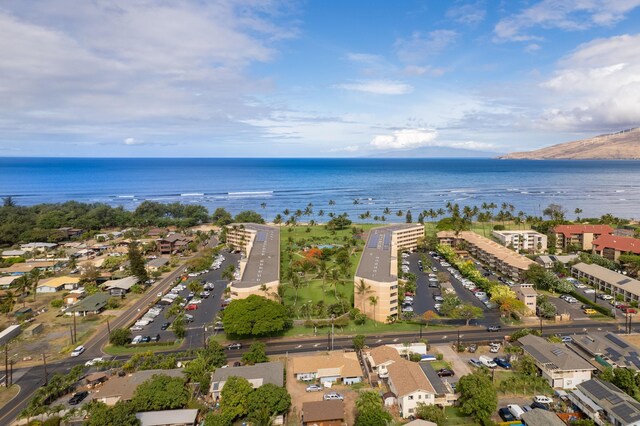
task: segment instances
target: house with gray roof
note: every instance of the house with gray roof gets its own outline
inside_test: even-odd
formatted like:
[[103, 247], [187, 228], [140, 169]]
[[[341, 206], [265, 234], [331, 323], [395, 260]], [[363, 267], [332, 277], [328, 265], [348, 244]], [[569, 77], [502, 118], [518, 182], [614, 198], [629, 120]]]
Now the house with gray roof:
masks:
[[106, 290], [108, 290], [111, 296], [122, 296], [128, 292], [133, 286], [139, 282], [138, 278], [134, 276], [130, 276], [115, 280], [111, 280], [104, 283]]
[[70, 307], [65, 311], [65, 315], [69, 315], [84, 316], [94, 314], [99, 314], [105, 308], [108, 301], [110, 297], [110, 295], [106, 293], [95, 293], [79, 301], [75, 304]]
[[210, 392], [214, 400], [218, 398], [228, 378], [233, 376], [246, 378], [255, 390], [264, 384], [270, 383], [280, 387], [284, 386], [284, 365], [280, 362], [267, 362], [253, 365], [242, 366], [238, 367], [218, 368], [212, 375], [210, 388]]
[[538, 408], [533, 409], [522, 414], [521, 418], [527, 426], [565, 426], [565, 424], [554, 412]]
[[617, 426], [640, 426], [640, 403], [617, 387], [611, 383], [598, 379], [593, 379], [578, 385], [576, 390], [568, 394], [569, 399], [584, 413], [598, 425], [602, 426], [611, 424]]
[[167, 410], [136, 413], [136, 417], [140, 422], [140, 426], [195, 426], [198, 413], [198, 409], [178, 409], [176, 410]]
[[552, 343], [541, 337], [530, 335], [526, 335], [518, 340], [526, 354], [530, 355], [534, 360], [536, 365], [540, 371], [541, 376], [547, 380], [550, 386], [556, 389], [574, 389], [579, 384], [591, 379], [592, 374], [596, 369], [593, 365], [570, 349], [565, 345], [561, 343]]
[[630, 344], [625, 341], [619, 336], [611, 332], [588, 331], [586, 334], [573, 336], [573, 343], [572, 347], [582, 356], [592, 359], [605, 367], [628, 368], [636, 371], [640, 370], [640, 351], [637, 347]]

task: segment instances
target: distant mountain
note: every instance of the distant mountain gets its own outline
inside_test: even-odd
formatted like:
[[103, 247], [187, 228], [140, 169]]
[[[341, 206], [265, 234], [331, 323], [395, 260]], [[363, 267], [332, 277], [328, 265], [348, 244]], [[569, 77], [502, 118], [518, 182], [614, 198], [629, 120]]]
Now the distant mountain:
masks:
[[498, 157], [504, 159], [612, 159], [619, 159], [636, 160], [640, 159], [640, 128], [633, 128], [615, 133], [597, 136], [592, 138], [559, 144], [533, 151], [512, 153]]
[[496, 152], [471, 150], [469, 149], [441, 147], [422, 147], [406, 150], [391, 150], [379, 152], [368, 156], [370, 158], [457, 158], [494, 158], [499, 154]]

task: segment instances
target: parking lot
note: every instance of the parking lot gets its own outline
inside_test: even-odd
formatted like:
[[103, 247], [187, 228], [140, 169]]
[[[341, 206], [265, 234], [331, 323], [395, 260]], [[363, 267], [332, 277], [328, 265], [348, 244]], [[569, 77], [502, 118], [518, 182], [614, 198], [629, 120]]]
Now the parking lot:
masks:
[[[197, 309], [184, 312], [193, 317], [193, 321], [186, 324], [187, 331], [186, 342], [188, 347], [197, 346], [204, 342], [204, 327], [208, 325], [212, 326], [216, 316], [220, 310], [223, 300], [223, 294], [228, 282], [221, 277], [223, 270], [229, 265], [236, 265], [239, 259], [239, 255], [224, 252], [225, 259], [220, 268], [195, 277], [190, 277], [181, 283], [186, 287], [177, 294], [186, 300], [190, 292], [188, 288], [188, 284], [193, 281], [212, 283], [214, 287], [210, 292], [209, 297], [205, 298], [197, 305]], [[164, 305], [162, 312], [150, 324], [143, 326], [141, 330], [132, 330], [132, 336], [153, 336], [160, 335], [160, 341], [171, 341], [176, 338], [171, 328], [163, 330], [163, 323], [172, 323], [173, 317], [167, 318], [166, 313], [170, 305]], [[208, 327], [207, 336], [214, 334], [213, 327]]]

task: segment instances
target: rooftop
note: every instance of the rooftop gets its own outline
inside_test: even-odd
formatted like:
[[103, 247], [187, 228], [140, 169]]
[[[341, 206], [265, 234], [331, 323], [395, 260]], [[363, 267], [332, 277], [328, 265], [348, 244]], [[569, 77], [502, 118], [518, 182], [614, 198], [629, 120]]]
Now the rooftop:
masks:
[[332, 420], [344, 419], [345, 415], [345, 409], [343, 401], [337, 400], [330, 400], [328, 401], [304, 402], [302, 407], [303, 419], [304, 423]]
[[561, 263], [565, 264], [574, 260], [578, 258], [578, 254], [570, 254], [566, 255], [541, 255], [536, 259], [540, 259], [543, 263], [550, 263], [561, 262]]
[[640, 281], [637, 280], [595, 264], [580, 263], [573, 266], [573, 269], [594, 277], [609, 284], [617, 287], [633, 294], [640, 295]]
[[442, 395], [446, 394], [450, 392], [446, 385], [444, 383], [441, 377], [439, 377], [437, 373], [432, 366], [430, 362], [420, 362], [418, 363], [426, 377], [433, 387], [437, 395]]
[[584, 359], [573, 352], [562, 343], [552, 343], [543, 338], [536, 336], [530, 334], [520, 338], [518, 341], [522, 346], [525, 352], [529, 353], [533, 357], [537, 363], [542, 365], [549, 370], [595, 370], [595, 367]]
[[198, 409], [180, 409], [176, 410], [171, 410], [155, 411], [136, 413], [136, 417], [140, 422], [140, 426], [158, 426], [178, 424], [185, 424], [190, 425], [195, 423], [198, 413]]
[[490, 254], [499, 260], [515, 268], [525, 270], [534, 263], [532, 260], [513, 251], [504, 246], [471, 231], [462, 231], [456, 236], [454, 231], [442, 231], [437, 233], [437, 238], [456, 238], [464, 240], [476, 247]]
[[630, 424], [637, 424], [640, 420], [640, 403], [611, 383], [597, 379], [592, 379], [577, 385], [578, 390], [588, 396], [591, 400], [621, 421], [623, 425]]
[[291, 359], [291, 367], [294, 374], [307, 373], [330, 369], [334, 370], [339, 368], [341, 377], [358, 377], [364, 376], [355, 352], [332, 352], [328, 354], [293, 357]]
[[184, 374], [182, 369], [174, 369], [170, 370], [147, 370], [135, 372], [124, 377], [113, 376], [104, 385], [92, 393], [93, 399], [97, 399], [118, 397], [122, 400], [126, 401], [131, 399], [135, 391], [140, 384], [150, 379], [155, 375], [164, 375], [172, 377], [183, 377]]
[[598, 356], [602, 358], [610, 364], [614, 364], [618, 367], [629, 368], [636, 370], [640, 370], [640, 359], [639, 355], [640, 351], [637, 347], [630, 345], [615, 334], [610, 332], [603, 332], [591, 331], [584, 335], [578, 335], [573, 337], [573, 343], [591, 356]]
[[396, 224], [372, 229], [371, 229], [357, 269], [356, 276], [362, 278], [380, 282], [392, 282], [397, 280], [397, 276], [391, 274], [391, 259], [397, 255], [392, 250], [392, 236], [394, 232], [419, 227], [419, 224]]
[[629, 252], [635, 254], [640, 254], [640, 240], [635, 238], [622, 236], [609, 235], [605, 234], [600, 236], [592, 242], [594, 248], [601, 250], [605, 248], [611, 248], [623, 252]]
[[147, 266], [150, 267], [154, 267], [158, 268], [163, 266], [167, 264], [169, 260], [169, 259], [161, 257], [158, 258], [154, 259], [153, 259], [148, 262], [147, 261]]
[[565, 423], [554, 413], [550, 411], [544, 410], [539, 408], [535, 408], [521, 415], [522, 420], [524, 420], [527, 426], [565, 426]]
[[563, 234], [566, 237], [570, 237], [571, 235], [588, 233], [599, 234], [611, 234], [614, 230], [611, 226], [607, 225], [585, 225], [577, 224], [575, 225], [559, 225], [554, 228], [554, 232]]
[[399, 353], [396, 349], [386, 345], [382, 345], [374, 348], [369, 351], [369, 355], [372, 360], [376, 366], [384, 363], [390, 361], [396, 361], [402, 359]]
[[69, 308], [68, 307], [67, 312], [90, 312], [102, 309], [107, 303], [110, 297], [110, 295], [106, 293], [96, 293], [91, 295], [86, 298], [81, 300]]
[[107, 289], [111, 289], [116, 288], [125, 290], [129, 290], [131, 287], [139, 282], [138, 278], [134, 276], [130, 276], [115, 280], [106, 281], [104, 284]]
[[427, 377], [421, 367], [418, 363], [402, 359], [387, 366], [387, 370], [389, 375], [389, 379], [393, 384], [397, 392], [397, 397], [402, 397], [411, 393], [421, 390], [428, 393], [437, 394], [436, 390]]
[[284, 383], [284, 365], [280, 362], [268, 362], [247, 366], [234, 367], [226, 368], [219, 368], [212, 374], [212, 388], [219, 382], [225, 381], [232, 376], [241, 377], [246, 379], [251, 382], [256, 388], [268, 383], [282, 387]]
[[544, 235], [534, 230], [528, 229], [526, 230], [494, 230], [491, 232], [496, 234], [503, 235], [529, 235], [534, 234], [542, 236]]
[[43, 280], [38, 283], [38, 287], [43, 287], [48, 286], [52, 287], [57, 288], [66, 284], [78, 284], [80, 280], [80, 277], [60, 276], [61, 277], [56, 277], [49, 279]]
[[[244, 229], [255, 235], [252, 247], [250, 251], [247, 255], [246, 264], [240, 281], [234, 281], [233, 287], [250, 287], [279, 280], [280, 252], [280, 231], [279, 227], [252, 223], [243, 224]], [[228, 227], [235, 225], [239, 226], [239, 224], [232, 224]]]

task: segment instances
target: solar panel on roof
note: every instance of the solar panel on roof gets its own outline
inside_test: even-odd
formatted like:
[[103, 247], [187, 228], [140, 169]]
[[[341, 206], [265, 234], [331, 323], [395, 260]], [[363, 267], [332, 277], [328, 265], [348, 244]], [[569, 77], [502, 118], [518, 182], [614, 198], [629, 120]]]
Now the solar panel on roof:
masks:
[[629, 345], [615, 335], [611, 333], [609, 333], [605, 335], [606, 338], [618, 346], [622, 348], [626, 348], [630, 346]]
[[565, 353], [562, 349], [558, 348], [556, 348], [551, 351], [554, 355], [559, 356]]
[[590, 380], [581, 384], [582, 387], [596, 398], [600, 400], [605, 398], [611, 394], [610, 390], [603, 386], [596, 380]]
[[625, 279], [624, 279], [620, 281], [618, 281], [619, 286], [620, 285], [623, 285], [633, 281], [634, 280], [632, 280], [628, 278], [627, 278]]
[[614, 349], [610, 348], [607, 348], [606, 352], [609, 358], [615, 361], [618, 361], [621, 357], [622, 359], [622, 354], [621, 354]]
[[640, 415], [640, 413], [634, 406], [629, 403], [626, 403], [619, 406], [614, 407], [612, 411], [616, 414], [616, 416], [628, 422], [632, 422], [634, 419]]

